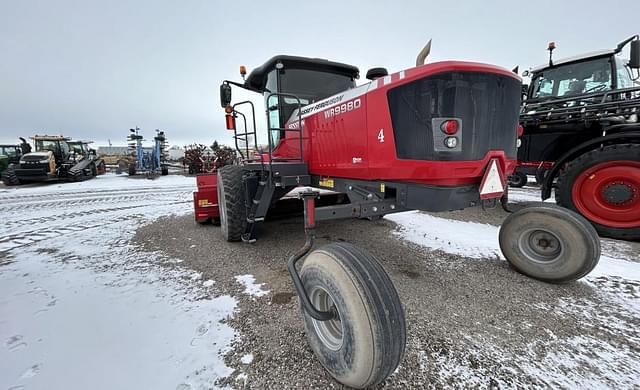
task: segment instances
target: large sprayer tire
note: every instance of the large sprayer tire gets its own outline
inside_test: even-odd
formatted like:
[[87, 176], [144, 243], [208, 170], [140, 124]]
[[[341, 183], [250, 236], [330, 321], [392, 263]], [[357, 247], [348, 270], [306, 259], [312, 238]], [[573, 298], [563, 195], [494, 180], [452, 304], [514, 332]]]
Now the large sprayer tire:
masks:
[[600, 235], [619, 239], [640, 240], [640, 145], [634, 144], [608, 145], [586, 153], [569, 163], [561, 172], [558, 178], [556, 193], [556, 203], [580, 213], [592, 223]]
[[218, 171], [217, 178], [217, 188], [221, 230], [224, 237], [227, 241], [238, 241], [241, 239], [247, 224], [246, 218], [245, 193], [243, 186], [243, 171], [242, 167], [235, 165], [230, 165], [222, 168]]
[[1, 179], [2, 177], [2, 182], [6, 185], [19, 185], [20, 181], [15, 172], [14, 168], [10, 165], [2, 172]]
[[406, 340], [406, 329], [404, 313], [398, 295], [392, 282], [382, 267], [371, 255], [352, 245], [344, 243], [333, 243], [324, 246], [310, 253], [304, 261], [301, 271], [301, 277], [306, 292], [315, 308], [324, 311], [336, 310], [337, 318], [327, 321], [319, 321], [314, 319], [305, 312], [304, 317], [306, 333], [310, 345], [321, 363], [336, 380], [350, 387], [361, 388], [375, 385], [383, 381], [396, 370], [403, 357]]
[[503, 254], [507, 260], [517, 271], [539, 280], [555, 283], [562, 283], [576, 280], [586, 275], [597, 265], [600, 255], [600, 242], [597, 233], [591, 224], [584, 218], [573, 211], [550, 204], [539, 204], [541, 205], [527, 207], [509, 215], [502, 224], [499, 234], [499, 243]]

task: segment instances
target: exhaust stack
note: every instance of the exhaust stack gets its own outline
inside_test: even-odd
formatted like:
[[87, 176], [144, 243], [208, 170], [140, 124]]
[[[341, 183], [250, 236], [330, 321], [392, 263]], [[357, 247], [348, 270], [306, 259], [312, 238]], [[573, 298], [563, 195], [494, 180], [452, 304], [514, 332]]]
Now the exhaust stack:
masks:
[[431, 48], [432, 40], [430, 39], [425, 46], [419, 53], [416, 59], [416, 66], [419, 66], [424, 64], [426, 59], [430, 52]]

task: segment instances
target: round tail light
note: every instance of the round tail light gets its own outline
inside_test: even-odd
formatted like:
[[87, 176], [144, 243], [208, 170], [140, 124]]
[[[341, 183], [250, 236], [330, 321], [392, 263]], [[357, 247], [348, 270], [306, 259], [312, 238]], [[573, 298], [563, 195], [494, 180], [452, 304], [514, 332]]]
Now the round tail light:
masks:
[[440, 128], [442, 132], [448, 135], [452, 135], [457, 133], [459, 129], [459, 124], [457, 120], [447, 120], [443, 122], [442, 123], [440, 127]]

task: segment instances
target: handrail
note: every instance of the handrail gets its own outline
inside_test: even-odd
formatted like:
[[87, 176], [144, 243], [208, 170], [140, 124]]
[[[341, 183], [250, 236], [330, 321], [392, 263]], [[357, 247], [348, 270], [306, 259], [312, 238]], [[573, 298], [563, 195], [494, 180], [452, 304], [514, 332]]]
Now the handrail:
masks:
[[[525, 123], [530, 122], [542, 122], [546, 123], [563, 122], [571, 120], [600, 120], [608, 117], [629, 114], [633, 114], [636, 110], [640, 110], [640, 94], [627, 99], [611, 99], [612, 96], [621, 95], [629, 93], [636, 93], [640, 92], [640, 87], [631, 87], [627, 88], [607, 91], [535, 103], [523, 104], [521, 115], [521, 122]], [[568, 103], [574, 103], [568, 107]], [[607, 112], [612, 110], [616, 112]]]
[[[274, 92], [269, 94], [268, 94], [266, 99], [267, 111], [268, 140], [269, 150], [269, 172], [272, 172], [273, 154], [274, 144], [273, 146], [272, 133], [273, 130], [288, 132], [300, 132], [299, 141], [299, 161], [302, 162], [303, 160], [302, 120], [301, 113], [302, 104], [300, 99], [298, 96], [291, 94]], [[278, 97], [278, 103], [280, 99], [288, 97], [297, 100], [297, 105], [298, 125], [297, 129], [291, 128], [271, 127], [271, 118], [269, 114], [269, 102], [272, 96]], [[270, 180], [274, 179], [270, 173]]]
[[[245, 161], [249, 159], [249, 141], [248, 137], [253, 134], [254, 146], [255, 150], [258, 150], [257, 143], [257, 130], [255, 112], [255, 107], [253, 103], [249, 100], [245, 100], [237, 103], [232, 106], [233, 113], [234, 117], [238, 117], [235, 115], [241, 115], [243, 120], [244, 126], [244, 133], [238, 133], [236, 128], [234, 128], [234, 140], [236, 148]], [[246, 115], [236, 109], [236, 107], [248, 104], [252, 107], [251, 108], [253, 130], [252, 132], [248, 132]], [[244, 140], [245, 146], [246, 156], [243, 154], [238, 145], [238, 139]], [[244, 138], [240, 138], [240, 136], [244, 136]]]

